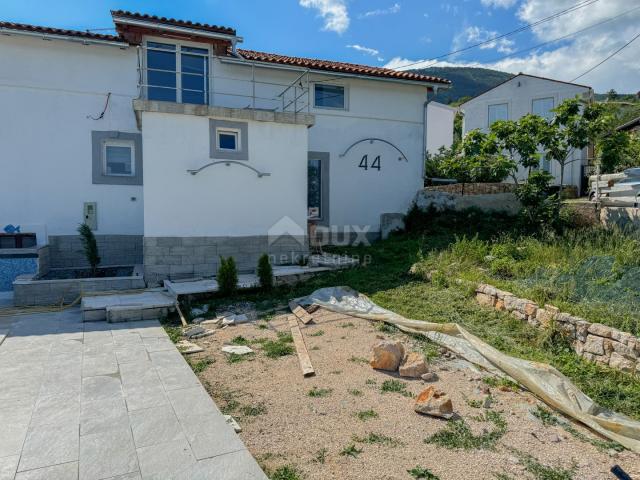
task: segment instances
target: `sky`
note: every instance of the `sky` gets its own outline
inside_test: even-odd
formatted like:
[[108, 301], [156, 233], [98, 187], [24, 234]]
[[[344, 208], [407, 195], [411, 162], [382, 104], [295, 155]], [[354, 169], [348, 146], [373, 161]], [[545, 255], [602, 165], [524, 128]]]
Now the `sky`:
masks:
[[[423, 66], [479, 66], [515, 73], [521, 72], [570, 81], [579, 76], [640, 34], [640, 0], [289, 0], [40, 0], [0, 0], [0, 20], [71, 29], [106, 29], [114, 27], [108, 10], [120, 9], [232, 27], [244, 38], [241, 48], [291, 55], [405, 69]], [[618, 54], [575, 82], [593, 86], [596, 92], [605, 92], [613, 88], [622, 94], [640, 91], [640, 37]], [[525, 26], [574, 6], [581, 6], [568, 13], [529, 28]], [[521, 32], [491, 41], [494, 37], [521, 28]], [[442, 57], [447, 54], [461, 49], [465, 51]], [[113, 33], [108, 30], [98, 30], [102, 33]], [[480, 46], [467, 48], [482, 42]]]

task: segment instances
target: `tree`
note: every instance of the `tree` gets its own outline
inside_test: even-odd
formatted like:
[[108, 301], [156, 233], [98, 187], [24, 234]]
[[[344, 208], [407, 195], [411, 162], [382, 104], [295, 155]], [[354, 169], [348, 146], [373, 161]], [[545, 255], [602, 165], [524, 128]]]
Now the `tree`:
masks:
[[259, 259], [257, 269], [257, 273], [262, 289], [267, 291], [272, 289], [273, 285], [273, 271], [272, 267], [270, 263], [269, 257], [265, 252]]
[[91, 229], [85, 222], [79, 225], [77, 230], [80, 236], [84, 251], [85, 257], [91, 268], [91, 273], [92, 277], [95, 277], [97, 272], [97, 268], [101, 260], [99, 254], [96, 238]]
[[615, 101], [618, 97], [618, 95], [615, 89], [610, 89], [607, 93], [607, 100], [610, 101]]
[[233, 257], [223, 258], [225, 257], [220, 256], [220, 264], [218, 270], [216, 279], [219, 287], [219, 291], [221, 295], [227, 297], [232, 296], [237, 292], [238, 276], [235, 261]]
[[553, 176], [547, 172], [543, 171], [535, 171], [529, 175], [526, 182], [518, 187], [516, 191], [516, 195], [522, 204], [522, 213], [527, 225], [539, 228], [543, 228], [547, 226], [555, 227], [559, 218], [559, 206], [555, 196], [550, 194], [550, 186]]

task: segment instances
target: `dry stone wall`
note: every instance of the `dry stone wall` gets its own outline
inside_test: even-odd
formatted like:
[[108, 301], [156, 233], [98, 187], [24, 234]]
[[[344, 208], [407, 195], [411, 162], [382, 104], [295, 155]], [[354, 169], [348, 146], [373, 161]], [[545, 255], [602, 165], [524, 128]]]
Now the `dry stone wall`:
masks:
[[510, 312], [517, 319], [525, 321], [534, 326], [544, 328], [554, 323], [564, 332], [568, 335], [577, 354], [589, 361], [606, 365], [612, 368], [627, 372], [640, 373], [640, 339], [632, 334], [598, 323], [592, 323], [582, 318], [562, 312], [557, 308], [551, 305], [541, 307], [531, 300], [517, 297], [509, 292], [501, 290], [487, 284], [480, 284], [476, 289], [476, 299], [482, 305], [493, 307], [498, 310]]

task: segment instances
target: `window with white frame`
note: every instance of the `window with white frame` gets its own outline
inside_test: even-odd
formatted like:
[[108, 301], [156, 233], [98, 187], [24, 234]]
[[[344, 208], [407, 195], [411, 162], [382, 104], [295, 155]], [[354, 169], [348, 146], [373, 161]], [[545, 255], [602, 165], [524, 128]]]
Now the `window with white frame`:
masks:
[[495, 121], [502, 120], [508, 120], [508, 103], [503, 103], [501, 104], [494, 104], [488, 106], [488, 126], [491, 126]]
[[135, 176], [135, 145], [133, 141], [125, 140], [110, 139], [103, 142], [103, 169], [104, 175], [111, 176]]
[[549, 97], [547, 98], [532, 99], [532, 113], [548, 120], [552, 119], [554, 115], [553, 111], [554, 105], [554, 97]]
[[314, 86], [314, 107], [321, 108], [346, 109], [346, 91], [344, 86], [316, 83]]
[[239, 151], [241, 143], [240, 140], [240, 130], [232, 129], [220, 128], [216, 129], [217, 149], [225, 151]]
[[149, 41], [146, 45], [147, 52], [146, 57], [146, 69], [147, 99], [154, 100], [198, 104], [208, 104], [208, 49]]

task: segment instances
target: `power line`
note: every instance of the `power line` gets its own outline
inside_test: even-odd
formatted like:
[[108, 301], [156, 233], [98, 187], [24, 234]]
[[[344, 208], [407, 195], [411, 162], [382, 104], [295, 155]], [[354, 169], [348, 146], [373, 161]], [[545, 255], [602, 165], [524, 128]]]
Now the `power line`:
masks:
[[640, 33], [639, 33], [628, 42], [597, 64], [595, 65], [585, 72], [571, 80], [571, 83], [578, 79], [584, 76], [597, 68], [610, 59], [616, 55], [628, 46], [638, 38], [640, 37]]
[[[484, 41], [459, 49], [434, 57], [430, 60], [436, 60], [444, 58], [484, 45], [492, 43], [498, 40], [521, 32], [546, 22], [550, 21], [584, 7], [591, 5], [600, 0], [587, 0], [578, 3], [568, 8], [534, 22], [497, 36], [492, 37]], [[419, 64], [424, 62], [424, 59], [401, 66], [403, 69], [407, 67]], [[436, 61], [422, 68], [428, 68], [438, 63], [440, 63]]]

